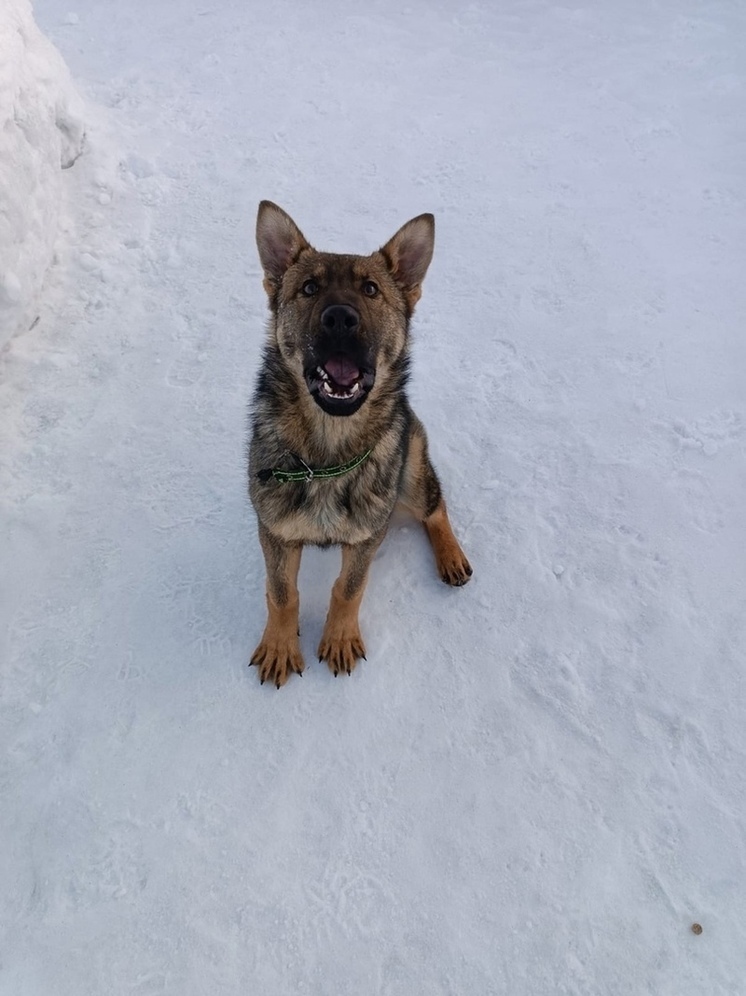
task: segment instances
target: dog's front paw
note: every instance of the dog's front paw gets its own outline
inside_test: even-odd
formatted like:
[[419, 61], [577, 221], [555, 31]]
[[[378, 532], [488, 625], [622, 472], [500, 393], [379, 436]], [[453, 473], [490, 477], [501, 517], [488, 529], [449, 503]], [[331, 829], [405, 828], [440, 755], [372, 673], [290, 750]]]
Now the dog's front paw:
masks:
[[351, 674], [357, 663], [358, 659], [365, 659], [365, 647], [358, 626], [348, 627], [328, 623], [325, 628], [318, 650], [319, 661], [325, 660], [335, 677], [340, 673]]
[[304, 663], [297, 638], [284, 639], [265, 631], [262, 641], [253, 653], [250, 664], [258, 667], [261, 684], [270, 679], [278, 689], [285, 684], [292, 673], [301, 675], [304, 669]]

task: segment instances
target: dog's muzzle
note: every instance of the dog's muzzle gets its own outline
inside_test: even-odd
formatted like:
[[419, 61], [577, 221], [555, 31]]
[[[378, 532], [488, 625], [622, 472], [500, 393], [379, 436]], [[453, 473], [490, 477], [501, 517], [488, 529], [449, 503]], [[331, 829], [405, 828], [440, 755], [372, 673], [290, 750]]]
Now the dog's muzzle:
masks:
[[321, 332], [306, 365], [304, 373], [308, 389], [316, 402], [326, 413], [334, 415], [351, 415], [360, 408], [375, 381], [375, 367], [360, 337], [360, 318], [356, 309], [348, 305], [335, 304], [325, 308], [321, 315]]

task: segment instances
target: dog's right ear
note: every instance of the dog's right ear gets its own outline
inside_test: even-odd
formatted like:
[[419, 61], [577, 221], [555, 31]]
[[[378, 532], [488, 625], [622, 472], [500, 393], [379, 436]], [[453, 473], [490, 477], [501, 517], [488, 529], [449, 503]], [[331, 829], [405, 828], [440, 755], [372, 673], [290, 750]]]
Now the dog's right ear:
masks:
[[302, 250], [310, 247], [299, 228], [287, 213], [271, 201], [263, 200], [259, 205], [256, 228], [256, 239], [261, 263], [266, 277], [265, 288], [268, 281], [274, 288], [280, 282], [287, 269], [295, 261]]

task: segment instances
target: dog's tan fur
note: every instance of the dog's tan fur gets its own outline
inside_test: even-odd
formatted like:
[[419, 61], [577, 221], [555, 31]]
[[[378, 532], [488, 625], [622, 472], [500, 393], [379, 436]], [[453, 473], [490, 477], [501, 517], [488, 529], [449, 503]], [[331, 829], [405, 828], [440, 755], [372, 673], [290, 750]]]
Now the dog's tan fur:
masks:
[[[261, 681], [272, 680], [279, 689], [293, 672], [301, 674], [304, 666], [298, 639], [298, 571], [303, 544], [342, 546], [342, 570], [334, 586], [318, 653], [334, 673], [350, 673], [366, 652], [357, 621], [372, 556], [384, 538], [395, 504], [400, 503], [424, 524], [434, 551], [438, 572], [445, 582], [459, 587], [468, 581], [472, 570], [452, 531], [437, 476], [429, 459], [425, 430], [407, 400], [409, 322], [432, 254], [434, 227], [432, 215], [422, 215], [405, 224], [380, 250], [366, 257], [316, 252], [287, 214], [266, 200], [259, 205], [257, 240], [272, 317], [253, 407], [249, 471], [250, 495], [259, 519], [259, 535], [267, 569], [267, 625], [250, 663], [258, 666]], [[325, 316], [336, 309], [358, 317], [348, 338], [338, 338], [337, 352], [350, 350], [366, 358], [375, 380], [349, 413], [330, 412], [313, 396], [309, 370], [326, 349], [324, 336], [331, 326]], [[369, 456], [353, 470], [336, 478], [281, 482], [269, 475], [272, 469], [322, 468], [344, 464], [369, 451]]]

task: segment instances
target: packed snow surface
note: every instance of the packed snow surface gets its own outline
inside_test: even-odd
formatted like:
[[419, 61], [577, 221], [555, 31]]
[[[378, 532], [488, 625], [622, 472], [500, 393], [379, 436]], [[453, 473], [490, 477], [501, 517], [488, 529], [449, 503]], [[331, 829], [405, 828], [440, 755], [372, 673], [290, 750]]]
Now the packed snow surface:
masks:
[[0, 349], [15, 332], [25, 331], [38, 315], [38, 301], [45, 275], [53, 257], [59, 230], [65, 227], [66, 193], [60, 169], [71, 167], [82, 150], [83, 132], [79, 103], [63, 60], [34, 22], [30, 0], [4, 0], [0, 9]]
[[[34, 328], [14, 337], [0, 357], [1, 530], [0, 987], [1, 996], [99, 996], [103, 994], [385, 996], [714, 996], [746, 992], [746, 516], [745, 183], [746, 6], [726, 0], [644, 0], [366, 3], [220, 0], [37, 0], [34, 14], [87, 97], [88, 149], [59, 179], [74, 210]], [[463, 591], [441, 585], [421, 530], [397, 520], [374, 564], [361, 618], [369, 659], [336, 681], [314, 657], [339, 553], [307, 550], [301, 572], [301, 628], [307, 671], [278, 692], [246, 666], [264, 624], [264, 567], [245, 490], [245, 415], [263, 339], [266, 308], [252, 232], [258, 200], [278, 201], [320, 249], [367, 253], [420, 211], [437, 215], [437, 251], [416, 316], [412, 399], [428, 430], [456, 529], [476, 572]], [[44, 202], [27, 219], [41, 241], [53, 239], [54, 204]], [[1, 163], [4, 187], [28, 178]]]

